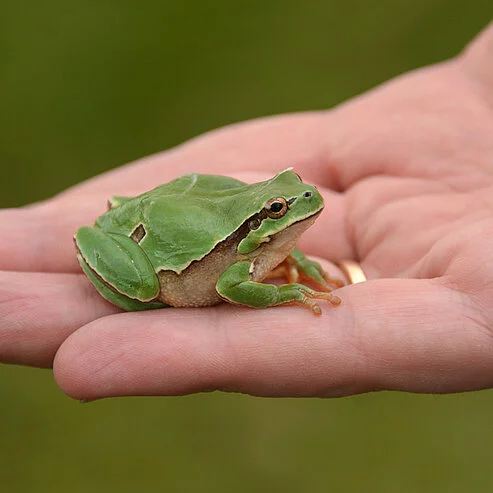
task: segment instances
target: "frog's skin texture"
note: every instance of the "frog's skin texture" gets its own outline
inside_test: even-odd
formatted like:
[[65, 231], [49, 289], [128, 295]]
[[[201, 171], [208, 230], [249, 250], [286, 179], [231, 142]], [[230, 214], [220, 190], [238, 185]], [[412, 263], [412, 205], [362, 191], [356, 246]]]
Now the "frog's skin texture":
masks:
[[[134, 198], [114, 197], [109, 200], [109, 210], [97, 219], [93, 227], [81, 227], [74, 236], [78, 259], [83, 270], [101, 294], [112, 303], [126, 310], [144, 310], [168, 306], [181, 307], [194, 307], [214, 305], [222, 301], [259, 308], [296, 303], [309, 306], [316, 315], [322, 312], [313, 299], [324, 299], [335, 305], [341, 301], [328, 291], [343, 284], [339, 281], [332, 279], [323, 271], [318, 263], [308, 260], [295, 246], [300, 235], [313, 224], [323, 208], [323, 199], [315, 187], [302, 182], [298, 175], [290, 170], [284, 170], [268, 181], [251, 184], [223, 176], [188, 174]], [[284, 275], [290, 283], [280, 286], [260, 282], [270, 275]], [[300, 276], [315, 282], [324, 292], [315, 291], [297, 282]]]

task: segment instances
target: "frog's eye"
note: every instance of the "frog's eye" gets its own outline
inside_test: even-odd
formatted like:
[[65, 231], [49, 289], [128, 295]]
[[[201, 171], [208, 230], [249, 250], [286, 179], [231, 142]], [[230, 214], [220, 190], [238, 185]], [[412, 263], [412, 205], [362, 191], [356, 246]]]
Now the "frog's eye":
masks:
[[277, 197], [269, 200], [266, 204], [264, 208], [266, 212], [268, 217], [275, 219], [282, 217], [287, 213], [288, 207], [286, 200], [282, 197]]

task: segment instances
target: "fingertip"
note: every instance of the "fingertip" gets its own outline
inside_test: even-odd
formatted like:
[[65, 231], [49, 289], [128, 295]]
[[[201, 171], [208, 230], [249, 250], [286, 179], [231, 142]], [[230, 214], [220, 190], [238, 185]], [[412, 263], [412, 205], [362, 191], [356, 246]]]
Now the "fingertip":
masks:
[[141, 395], [181, 395], [213, 388], [225, 371], [220, 346], [210, 347], [217, 339], [218, 324], [209, 316], [209, 323], [204, 324], [204, 315], [201, 309], [165, 309], [142, 313], [125, 313], [99, 319], [85, 326], [68, 338], [59, 349], [54, 362], [54, 376], [61, 389], [68, 395], [76, 399], [88, 401], [106, 397]]
[[90, 402], [97, 398], [97, 390], [91, 384], [91, 378], [85, 372], [87, 365], [83, 355], [87, 353], [84, 342], [84, 329], [80, 329], [66, 339], [59, 348], [53, 360], [53, 372], [56, 383], [65, 394], [83, 403]]

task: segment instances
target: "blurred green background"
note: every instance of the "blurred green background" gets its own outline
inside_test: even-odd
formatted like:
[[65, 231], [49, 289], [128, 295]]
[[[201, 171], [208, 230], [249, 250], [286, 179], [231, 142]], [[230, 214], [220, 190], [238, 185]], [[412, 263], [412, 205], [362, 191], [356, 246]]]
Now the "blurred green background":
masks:
[[[204, 131], [236, 121], [281, 112], [330, 107], [404, 71], [453, 56], [493, 17], [492, 0], [465, 2], [461, 0], [299, 1], [115, 1], [1, 0], [0, 5], [0, 206], [9, 207], [44, 199], [88, 177], [137, 158], [174, 145]], [[7, 492], [259, 491], [472, 492], [492, 491], [491, 459], [493, 391], [449, 396], [425, 396], [385, 393], [333, 400], [263, 399], [217, 393], [179, 398], [146, 398], [116, 399], [82, 405], [63, 395], [53, 382], [51, 372], [4, 365], [0, 367], [0, 490]]]

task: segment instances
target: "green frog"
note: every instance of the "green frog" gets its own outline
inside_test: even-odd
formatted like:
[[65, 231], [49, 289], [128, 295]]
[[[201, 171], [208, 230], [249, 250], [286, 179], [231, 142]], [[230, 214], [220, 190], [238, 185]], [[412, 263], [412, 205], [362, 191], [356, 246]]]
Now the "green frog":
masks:
[[[190, 173], [135, 197], [112, 197], [109, 201], [109, 210], [98, 218], [93, 227], [82, 226], [75, 235], [77, 257], [84, 272], [102, 296], [122, 309], [130, 311], [169, 307], [198, 307], [214, 305], [222, 301], [255, 308], [264, 308], [282, 305], [297, 304], [308, 307], [316, 314], [321, 314], [321, 309], [314, 300], [325, 300], [336, 306], [341, 300], [330, 291], [343, 285], [342, 281], [329, 276], [318, 263], [307, 258], [295, 246], [300, 235], [314, 223], [324, 207], [323, 198], [314, 186], [303, 183], [296, 173], [288, 168], [266, 181], [250, 184], [225, 176]], [[289, 283], [281, 285], [261, 282], [267, 278], [284, 275]], [[318, 286], [318, 291], [299, 283], [301, 277]]]

